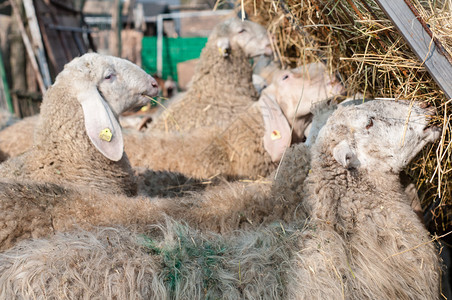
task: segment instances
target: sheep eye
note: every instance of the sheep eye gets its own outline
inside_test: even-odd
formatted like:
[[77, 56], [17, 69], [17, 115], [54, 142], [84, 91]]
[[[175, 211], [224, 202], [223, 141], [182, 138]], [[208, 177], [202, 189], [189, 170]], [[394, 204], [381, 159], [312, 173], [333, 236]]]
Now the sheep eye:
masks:
[[289, 74], [288, 76], [287, 74], [283, 76], [282, 80], [285, 80], [289, 78]]
[[373, 119], [375, 118], [371, 117], [368, 122], [366, 126], [366, 129], [368, 129], [372, 127], [373, 125]]
[[247, 30], [245, 29], [240, 29], [238, 33], [239, 33], [239, 34], [244, 32]]
[[107, 73], [104, 77], [105, 80], [111, 80], [115, 78], [116, 74], [114, 72], [111, 72]]

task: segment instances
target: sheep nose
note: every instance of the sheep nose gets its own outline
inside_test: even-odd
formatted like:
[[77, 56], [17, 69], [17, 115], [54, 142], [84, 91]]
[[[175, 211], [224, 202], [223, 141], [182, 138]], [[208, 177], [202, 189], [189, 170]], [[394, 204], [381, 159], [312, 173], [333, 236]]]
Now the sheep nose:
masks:
[[154, 88], [158, 88], [158, 84], [156, 80], [152, 80], [151, 83], [152, 87]]
[[430, 107], [431, 107], [431, 103], [426, 101], [422, 102], [418, 105], [422, 108], [425, 109], [426, 109]]
[[432, 106], [431, 106], [424, 108], [425, 112], [425, 115], [426, 113], [428, 119], [430, 119], [434, 117], [435, 115], [436, 117], [437, 111], [436, 107]]

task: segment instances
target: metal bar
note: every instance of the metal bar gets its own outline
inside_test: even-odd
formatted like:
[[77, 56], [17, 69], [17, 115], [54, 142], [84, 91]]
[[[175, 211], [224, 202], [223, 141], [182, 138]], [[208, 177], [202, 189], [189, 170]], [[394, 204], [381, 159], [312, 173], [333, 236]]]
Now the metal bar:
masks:
[[157, 18], [161, 16], [162, 19], [179, 18], [192, 17], [213, 16], [218, 16], [232, 14], [234, 10], [219, 10], [215, 11], [204, 11], [182, 12], [176, 12], [164, 14], [161, 14], [156, 17], [156, 16], [146, 17], [143, 19], [147, 22], [153, 22], [157, 20]]
[[158, 15], [157, 20], [157, 75], [162, 78], [163, 63], [163, 59], [162, 55], [163, 51], [162, 46], [163, 48], [163, 17], [162, 15]]
[[411, 48], [421, 61], [435, 81], [449, 99], [452, 98], [452, 66], [446, 56], [442, 53], [443, 49], [440, 43], [434, 39], [430, 32], [426, 30], [427, 25], [416, 12], [418, 11], [413, 11], [407, 3], [403, 0], [376, 0], [378, 4], [395, 25]]
[[[216, 16], [227, 15], [233, 13], [233, 10], [220, 10], [216, 11], [212, 11], [184, 12], [177, 12], [166, 14], [162, 14], [163, 19], [174, 18], [194, 17], [211, 16]], [[110, 16], [84, 16], [84, 21], [88, 24], [92, 25], [93, 24], [102, 24], [109, 25], [112, 21]], [[157, 22], [158, 16], [148, 16], [144, 17], [144, 21], [149, 23], [150, 22]]]
[[72, 32], [72, 36], [76, 44], [78, 51], [82, 54], [86, 52], [83, 50], [85, 50], [82, 42], [75, 32]]
[[[74, 27], [57, 25], [51, 24], [49, 24], [45, 26], [47, 27], [47, 28], [60, 31], [65, 31], [81, 33], [92, 33], [93, 31], [91, 29], [85, 28]], [[110, 20], [111, 22], [111, 19]]]

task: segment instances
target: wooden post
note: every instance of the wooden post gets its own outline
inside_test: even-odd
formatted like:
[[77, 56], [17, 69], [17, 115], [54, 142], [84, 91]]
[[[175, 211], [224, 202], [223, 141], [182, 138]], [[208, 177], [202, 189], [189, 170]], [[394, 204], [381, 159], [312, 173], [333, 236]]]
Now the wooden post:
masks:
[[121, 10], [121, 0], [115, 0], [114, 3], [112, 14], [112, 22], [111, 27], [113, 34], [114, 38], [110, 47], [112, 51], [113, 55], [115, 55], [119, 57], [121, 57], [122, 48], [121, 41], [121, 34], [122, 18], [121, 20], [122, 15]]
[[22, 117], [18, 95], [18, 91], [27, 91], [26, 74], [26, 57], [24, 45], [19, 31], [16, 18], [12, 18], [11, 31], [8, 40], [10, 44], [10, 64], [12, 81], [11, 92], [12, 99], [14, 112], [17, 117]]
[[33, 69], [36, 75], [38, 84], [43, 95], [47, 91], [44, 83], [35, 57], [33, 51], [30, 41], [28, 37], [20, 15], [20, 11], [19, 8], [14, 0], [9, 0], [12, 8], [12, 12], [16, 20], [25, 48], [31, 63]]
[[434, 38], [428, 26], [418, 13], [415, 7], [407, 0], [376, 0], [378, 4], [394, 24], [414, 52], [423, 63], [433, 78], [449, 99], [452, 99], [452, 67], [451, 62], [452, 60], [442, 46], [441, 43]]
[[40, 70], [43, 76], [43, 81], [47, 89], [51, 84], [51, 80], [47, 60], [45, 54], [44, 47], [42, 42], [42, 38], [37, 19], [35, 9], [33, 4], [33, 0], [23, 0], [25, 11], [27, 17], [31, 35], [32, 40], [35, 51], [36, 56], [38, 59]]

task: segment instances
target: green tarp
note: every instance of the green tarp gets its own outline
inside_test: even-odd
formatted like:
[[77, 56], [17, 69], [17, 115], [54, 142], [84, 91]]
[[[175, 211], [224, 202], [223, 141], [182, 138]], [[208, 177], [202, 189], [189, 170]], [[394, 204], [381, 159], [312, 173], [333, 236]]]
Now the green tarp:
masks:
[[[199, 58], [201, 51], [204, 47], [207, 41], [207, 37], [189, 37], [171, 38], [163, 37], [162, 62], [162, 78], [166, 79], [170, 75], [177, 82], [177, 64], [192, 59]], [[144, 37], [142, 43], [142, 66], [144, 70], [150, 74], [155, 74], [157, 71], [157, 37]]]
[[6, 78], [6, 74], [3, 62], [1, 51], [0, 52], [0, 100], [1, 104], [0, 107], [7, 107], [10, 112], [13, 113], [13, 109], [11, 101], [11, 98]]

